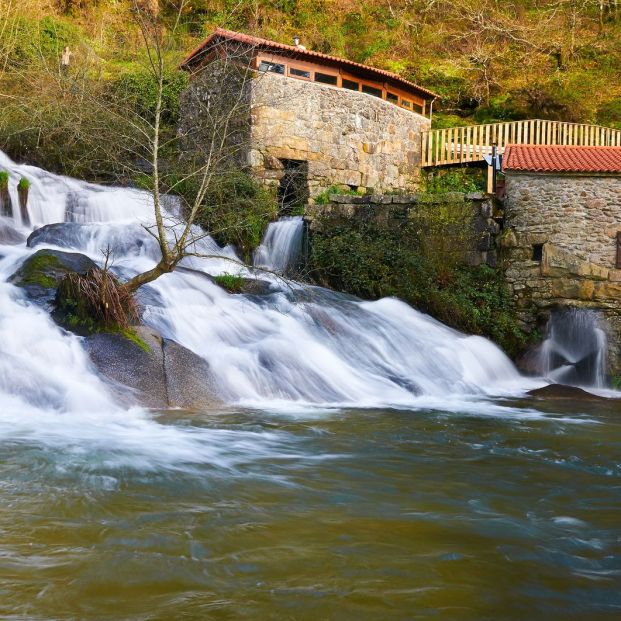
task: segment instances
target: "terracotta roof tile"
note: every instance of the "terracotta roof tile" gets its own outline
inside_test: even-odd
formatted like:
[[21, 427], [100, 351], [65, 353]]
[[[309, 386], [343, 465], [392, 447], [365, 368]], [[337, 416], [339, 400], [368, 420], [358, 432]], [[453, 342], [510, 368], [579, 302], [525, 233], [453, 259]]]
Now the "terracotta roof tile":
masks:
[[182, 68], [191, 68], [192, 60], [212, 44], [219, 39], [236, 41], [248, 44], [264, 50], [272, 50], [278, 52], [285, 52], [289, 55], [294, 55], [297, 59], [320, 60], [328, 61], [343, 66], [361, 69], [367, 72], [396, 82], [408, 88], [416, 90], [423, 94], [425, 99], [434, 99], [438, 97], [435, 93], [403, 78], [395, 73], [361, 64], [350, 60], [326, 54], [256, 37], [220, 28], [217, 28], [212, 34], [193, 50], [188, 55], [181, 64]]
[[503, 158], [503, 170], [531, 172], [580, 172], [621, 173], [621, 147], [597, 146], [525, 145], [508, 145], [505, 150]]

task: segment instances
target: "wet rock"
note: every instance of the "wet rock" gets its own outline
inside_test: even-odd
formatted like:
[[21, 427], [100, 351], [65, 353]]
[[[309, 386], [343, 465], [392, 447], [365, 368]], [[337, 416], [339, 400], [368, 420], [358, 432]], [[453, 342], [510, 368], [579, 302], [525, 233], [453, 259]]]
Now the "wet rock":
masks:
[[68, 272], [77, 272], [82, 274], [95, 266], [94, 262], [83, 254], [46, 249], [42, 249], [27, 258], [16, 272], [10, 277], [9, 282], [23, 289], [28, 297], [34, 302], [49, 310], [51, 310], [59, 282]]
[[26, 240], [25, 236], [20, 232], [8, 224], [4, 222], [0, 222], [0, 244], [9, 245], [16, 245], [21, 244]]
[[536, 398], [545, 399], [581, 401], [610, 401], [607, 398], [596, 395], [578, 387], [560, 384], [549, 384], [551, 385], [529, 391], [527, 394]]
[[177, 407], [187, 409], [208, 409], [221, 405], [222, 401], [218, 396], [213, 375], [207, 362], [189, 350], [175, 342], [164, 338], [156, 331], [144, 325], [133, 329], [133, 334], [105, 333], [93, 334], [84, 338], [85, 348], [99, 373], [109, 381], [115, 391], [126, 401], [152, 408]]

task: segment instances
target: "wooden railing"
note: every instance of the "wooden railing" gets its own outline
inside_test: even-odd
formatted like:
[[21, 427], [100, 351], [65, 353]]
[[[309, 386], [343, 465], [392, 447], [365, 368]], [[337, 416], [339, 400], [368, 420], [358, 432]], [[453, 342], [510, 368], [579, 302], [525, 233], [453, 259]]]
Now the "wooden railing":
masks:
[[492, 154], [492, 146], [496, 143], [499, 153], [503, 152], [506, 145], [511, 144], [603, 146], [621, 146], [621, 131], [601, 126], [542, 120], [526, 120], [519, 121], [424, 131], [422, 135], [422, 166], [426, 167], [457, 164], [483, 160], [484, 156]]

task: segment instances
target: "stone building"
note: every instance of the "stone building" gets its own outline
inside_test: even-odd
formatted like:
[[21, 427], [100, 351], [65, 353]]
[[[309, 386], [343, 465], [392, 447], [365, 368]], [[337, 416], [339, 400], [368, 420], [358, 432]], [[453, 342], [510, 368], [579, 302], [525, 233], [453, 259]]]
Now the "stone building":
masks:
[[503, 268], [526, 330], [542, 329], [552, 310], [573, 307], [596, 309], [605, 319], [604, 323], [609, 335], [611, 368], [617, 374], [621, 373], [621, 353], [618, 345], [621, 340], [621, 147], [540, 146], [512, 145], [504, 152], [503, 169], [506, 179], [505, 194], [505, 228], [501, 238]]
[[[181, 66], [193, 74], [191, 84], [182, 101], [181, 129], [189, 135], [194, 126], [200, 125], [203, 114], [198, 108], [224, 88], [232, 105], [239, 105], [238, 92], [243, 92], [244, 114], [235, 124], [240, 128], [235, 140], [239, 148], [237, 162], [251, 168], [254, 175], [269, 185], [277, 185], [282, 204], [303, 203], [335, 183], [359, 190], [371, 189], [379, 191], [409, 190], [416, 187], [420, 171], [421, 132], [429, 127], [433, 93], [392, 73], [307, 49], [300, 45], [286, 45], [229, 31], [218, 29], [185, 59]], [[250, 73], [240, 78], [239, 72], [214, 71], [214, 64], [227, 62], [239, 68], [247, 68]]]

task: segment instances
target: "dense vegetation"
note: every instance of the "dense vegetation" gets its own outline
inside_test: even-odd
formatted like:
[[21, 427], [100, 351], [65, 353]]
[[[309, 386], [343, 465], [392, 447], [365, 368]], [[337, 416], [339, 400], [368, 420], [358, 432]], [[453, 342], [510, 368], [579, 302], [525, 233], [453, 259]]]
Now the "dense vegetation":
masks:
[[346, 219], [343, 223], [328, 214], [320, 218], [319, 233], [313, 234], [310, 245], [309, 268], [312, 278], [319, 283], [369, 299], [391, 296], [398, 297], [449, 325], [465, 332], [487, 336], [499, 344], [510, 354], [516, 355], [527, 345], [528, 337], [518, 325], [514, 306], [501, 273], [487, 266], [469, 267], [464, 264], [464, 249], [472, 246], [471, 213], [467, 203], [452, 202], [450, 193], [440, 198], [430, 194], [428, 203], [419, 204], [417, 215], [395, 225], [371, 218]]
[[[175, 33], [174, 45], [165, 51], [170, 85], [166, 100], [167, 122], [173, 123], [184, 78], [175, 69], [185, 54], [216, 26], [224, 26], [287, 42], [297, 33], [308, 47], [395, 71], [440, 93], [435, 123], [441, 125], [532, 117], [595, 122], [621, 126], [621, 13], [615, 0], [346, 0], [160, 0], [161, 15]], [[132, 0], [24, 0], [2, 3], [0, 10], [0, 91], [6, 104], [30, 91], [39, 103], [5, 112], [0, 130], [1, 142], [12, 154], [69, 172], [100, 176], [124, 171], [116, 156], [110, 164], [98, 138], [85, 135], [87, 129], [96, 136], [97, 123], [89, 116], [88, 93], [102, 95], [122, 91], [141, 109], [148, 111], [154, 89], [145, 73], [139, 30], [131, 18]], [[65, 44], [74, 50], [72, 79], [63, 81], [58, 62]], [[81, 146], [95, 153], [93, 166], [85, 163]], [[100, 130], [120, 119], [98, 118]], [[142, 4], [157, 4], [156, 0], [138, 0]]]

